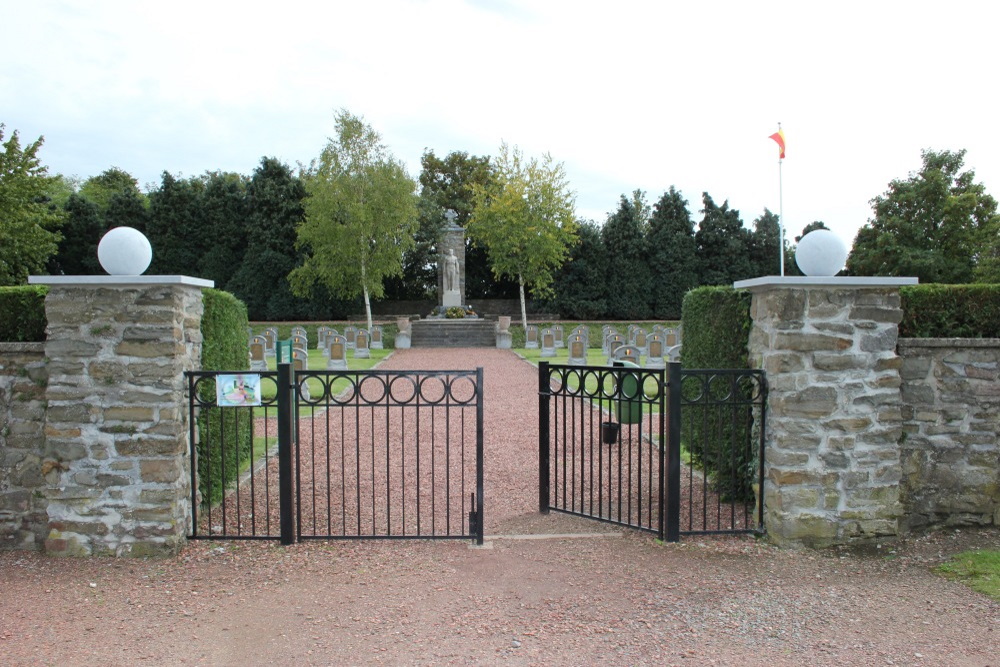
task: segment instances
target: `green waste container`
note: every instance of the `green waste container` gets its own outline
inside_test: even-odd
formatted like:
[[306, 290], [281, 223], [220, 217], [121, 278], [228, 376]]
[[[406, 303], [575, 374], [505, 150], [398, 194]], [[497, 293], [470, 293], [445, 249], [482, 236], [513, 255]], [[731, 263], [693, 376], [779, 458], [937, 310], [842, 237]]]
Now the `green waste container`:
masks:
[[276, 346], [276, 363], [292, 363], [292, 341], [290, 338], [289, 340], [277, 341]]
[[[636, 424], [642, 421], [642, 394], [638, 374], [621, 372], [617, 374], [619, 384], [618, 389], [617, 414], [619, 422], [623, 424]], [[626, 361], [614, 362], [615, 368], [640, 368], [637, 364]]]

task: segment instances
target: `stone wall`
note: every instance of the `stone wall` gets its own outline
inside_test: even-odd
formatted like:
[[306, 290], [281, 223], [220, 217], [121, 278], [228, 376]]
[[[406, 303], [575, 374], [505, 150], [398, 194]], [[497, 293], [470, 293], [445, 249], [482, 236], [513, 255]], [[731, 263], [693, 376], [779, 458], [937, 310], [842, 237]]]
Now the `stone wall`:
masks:
[[48, 532], [47, 500], [40, 490], [44, 483], [42, 462], [45, 448], [44, 422], [45, 414], [45, 392], [49, 373], [44, 360], [44, 345], [40, 343], [0, 343], [0, 549], [33, 549], [41, 545]]
[[902, 396], [904, 404], [904, 437], [900, 445], [902, 468], [902, 498], [905, 509], [904, 525], [908, 529], [936, 525], [1000, 524], [1000, 362], [1000, 339], [900, 339], [898, 348], [902, 359]]
[[182, 282], [107, 286], [52, 284], [46, 300], [48, 373], [45, 458], [42, 462], [45, 484], [41, 491], [47, 499], [48, 531], [44, 546], [48, 553], [78, 555], [156, 555], [177, 553], [190, 529], [190, 475], [188, 451], [188, 421], [184, 372], [200, 367], [202, 298], [200, 287]]
[[751, 362], [767, 372], [769, 391], [766, 439], [764, 506], [767, 534], [778, 544], [820, 547], [897, 535], [903, 510], [899, 495], [901, 472], [898, 443], [902, 435], [901, 360], [896, 354], [897, 326], [902, 317], [898, 289], [873, 287], [791, 286], [764, 286], [753, 290], [752, 314], [753, 322], [749, 347]]

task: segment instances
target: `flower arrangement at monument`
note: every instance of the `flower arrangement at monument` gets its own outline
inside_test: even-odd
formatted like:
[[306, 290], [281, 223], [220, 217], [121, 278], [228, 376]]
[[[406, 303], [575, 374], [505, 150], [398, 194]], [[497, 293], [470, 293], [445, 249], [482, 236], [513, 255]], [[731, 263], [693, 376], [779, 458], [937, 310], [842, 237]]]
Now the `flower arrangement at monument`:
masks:
[[440, 306], [436, 306], [428, 318], [460, 319], [467, 318], [478, 318], [478, 315], [470, 305], [463, 306], [449, 306], [451, 307]]

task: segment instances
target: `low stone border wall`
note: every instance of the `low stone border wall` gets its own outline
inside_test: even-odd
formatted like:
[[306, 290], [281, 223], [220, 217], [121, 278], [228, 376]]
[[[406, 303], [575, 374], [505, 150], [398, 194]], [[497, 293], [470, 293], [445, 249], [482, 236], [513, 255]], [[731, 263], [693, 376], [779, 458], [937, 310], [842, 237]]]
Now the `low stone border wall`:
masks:
[[899, 339], [898, 348], [902, 360], [903, 436], [900, 447], [902, 474], [901, 488], [904, 507], [904, 528], [911, 529], [934, 525], [969, 525], [1000, 524], [1000, 339]]
[[0, 549], [36, 549], [44, 540], [48, 531], [47, 498], [39, 491], [45, 482], [42, 464], [45, 451], [45, 393], [48, 381], [48, 369], [44, 360], [44, 343], [0, 343]]

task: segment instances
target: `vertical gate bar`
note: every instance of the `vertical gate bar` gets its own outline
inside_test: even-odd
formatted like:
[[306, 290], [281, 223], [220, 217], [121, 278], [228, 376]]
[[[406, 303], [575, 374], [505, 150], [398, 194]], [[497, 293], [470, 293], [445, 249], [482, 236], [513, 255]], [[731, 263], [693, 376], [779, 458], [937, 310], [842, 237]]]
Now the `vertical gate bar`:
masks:
[[681, 406], [681, 364], [677, 362], [669, 362], [667, 372], [668, 407], [667, 422], [668, 435], [667, 442], [667, 453], [668, 457], [667, 472], [666, 524], [663, 539], [668, 542], [679, 542], [680, 486]]
[[[400, 403], [400, 451], [401, 499], [401, 534], [407, 535], [406, 522], [406, 435], [406, 417], [405, 404]], [[391, 410], [389, 403], [389, 396], [387, 396], [387, 430], [388, 432], [389, 417]]]
[[187, 372], [188, 386], [188, 405], [189, 413], [188, 417], [189, 429], [189, 445], [191, 488], [191, 505], [192, 515], [191, 536], [198, 536], [198, 471], [199, 463], [197, 455], [195, 404], [196, 399], [195, 394], [196, 383], [193, 375]]
[[[451, 375], [445, 385], [444, 416], [444, 535], [451, 535], [451, 385], [455, 378]], [[462, 498], [462, 507], [465, 507], [465, 498]]]
[[663, 541], [666, 531], [666, 523], [665, 519], [667, 515], [666, 500], [667, 479], [666, 474], [666, 455], [669, 444], [667, 429], [667, 398], [670, 394], [666, 379], [666, 369], [660, 369], [658, 373], [659, 391], [658, 403], [659, 409], [658, 440], [657, 444], [658, 458], [658, 492], [657, 529], [658, 537]]
[[484, 506], [484, 424], [483, 367], [477, 367], [476, 374], [477, 401], [476, 414], [476, 469], [476, 486], [477, 490], [476, 497], [477, 526], [476, 543], [481, 546], [484, 542], [485, 527]]
[[416, 464], [416, 530], [418, 535], [421, 535], [421, 464], [420, 441], [420, 397], [422, 385], [419, 376], [415, 376], [415, 394], [414, 398], [415, 426], [415, 440], [414, 444]]
[[760, 403], [759, 410], [760, 417], [758, 466], [757, 531], [765, 530], [764, 519], [764, 488], [765, 442], [766, 416], [768, 392], [768, 386], [766, 377], [763, 371], [758, 371], [759, 392], [757, 392]]
[[436, 510], [437, 504], [437, 489], [436, 478], [437, 474], [436, 463], [436, 416], [437, 406], [431, 404], [431, 417], [430, 430], [431, 440], [430, 444], [431, 450], [431, 535], [435, 536], [437, 533], [436, 527], [437, 523], [437, 514]]
[[538, 387], [539, 403], [539, 441], [538, 445], [539, 463], [539, 512], [543, 514], [549, 513], [550, 497], [549, 427], [549, 361], [539, 361]]
[[278, 364], [278, 415], [279, 497], [279, 505], [281, 544], [288, 545], [295, 541], [295, 517], [293, 513], [293, 494], [292, 481], [293, 477], [292, 442], [293, 425], [292, 420], [295, 391], [292, 385], [294, 381], [294, 371], [289, 363]]
[[333, 489], [332, 480], [332, 471], [330, 441], [330, 417], [331, 413], [330, 398], [332, 391], [332, 383], [328, 377], [322, 380], [322, 390], [324, 394], [324, 430], [325, 450], [327, 497], [327, 534], [333, 535], [332, 514], [332, 509], [333, 505], [332, 498]]
[[270, 461], [268, 461], [268, 452], [270, 452], [268, 437], [269, 430], [268, 425], [270, 423], [269, 414], [269, 408], [266, 404], [263, 409], [264, 446], [264, 464], [263, 468], [264, 472], [264, 506], [266, 509], [265, 514], [266, 534], [271, 537], [271, 522], [270, 499]]

